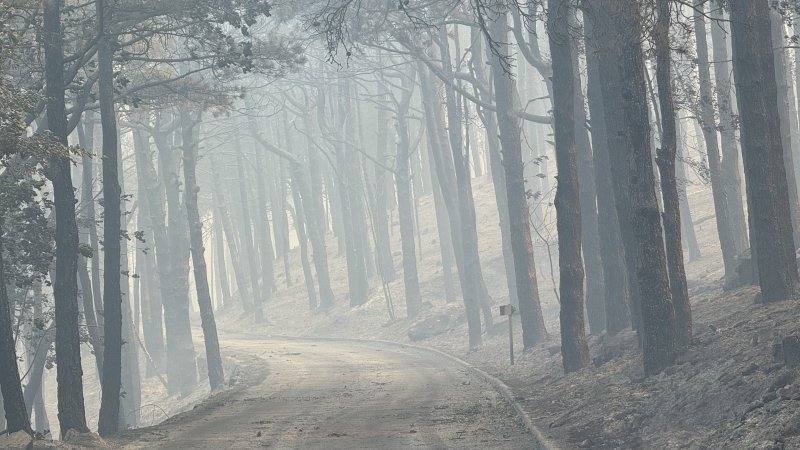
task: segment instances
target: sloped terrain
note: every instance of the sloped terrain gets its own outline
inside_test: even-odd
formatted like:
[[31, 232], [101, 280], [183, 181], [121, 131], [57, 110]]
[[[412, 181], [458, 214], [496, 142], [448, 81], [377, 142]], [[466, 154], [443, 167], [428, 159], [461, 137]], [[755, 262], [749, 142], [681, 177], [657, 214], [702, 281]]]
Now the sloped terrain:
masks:
[[[268, 305], [269, 325], [253, 324], [253, 330], [268, 335], [337, 336], [410, 342], [409, 330], [417, 343], [437, 348], [460, 357], [508, 383], [515, 391], [520, 402], [542, 432], [568, 448], [796, 448], [800, 446], [800, 373], [773, 356], [773, 344], [798, 332], [798, 309], [793, 300], [766, 306], [755, 302], [757, 288], [745, 287], [730, 291], [722, 291], [722, 267], [709, 188], [693, 185], [688, 193], [703, 257], [686, 265], [694, 315], [694, 337], [690, 347], [675, 365], [656, 377], [644, 378], [634, 332], [629, 331], [609, 339], [604, 336], [589, 337], [594, 364], [576, 374], [564, 376], [561, 366], [557, 310], [547, 244], [539, 240], [536, 251], [542, 304], [550, 337], [548, 342], [522, 355], [520, 328], [516, 322], [517, 364], [509, 366], [507, 323], [497, 318], [495, 326], [484, 335], [484, 345], [475, 352], [467, 352], [463, 307], [459, 302], [445, 304], [437, 239], [430, 197], [420, 200], [421, 234], [420, 276], [425, 306], [420, 318], [413, 321], [404, 318], [402, 278], [388, 284], [397, 319], [390, 319], [384, 290], [374, 288], [369, 303], [351, 309], [346, 303], [346, 265], [331, 241], [329, 248], [337, 305], [329, 312], [308, 312], [301, 272], [297, 270], [291, 287], [282, 287]], [[477, 179], [475, 191], [482, 259], [486, 280], [496, 305], [507, 303], [496, 213], [490, 181]], [[232, 308], [222, 320], [223, 329], [241, 316]], [[395, 250], [395, 266], [400, 267], [400, 254]], [[557, 254], [552, 254], [552, 263], [557, 265]], [[552, 253], [558, 243], [549, 242]], [[538, 232], [546, 236], [546, 226]]]

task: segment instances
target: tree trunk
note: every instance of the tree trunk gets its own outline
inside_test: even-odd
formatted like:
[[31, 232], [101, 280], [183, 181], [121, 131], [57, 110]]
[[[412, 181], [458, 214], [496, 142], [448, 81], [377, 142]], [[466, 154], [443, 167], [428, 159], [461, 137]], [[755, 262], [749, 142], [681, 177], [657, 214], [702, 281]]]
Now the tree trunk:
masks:
[[9, 433], [23, 431], [32, 435], [32, 431], [20, 381], [12, 322], [12, 312], [7, 293], [5, 275], [2, 254], [2, 242], [0, 239], [0, 394], [0, 404], [4, 408], [6, 425], [5, 430]]
[[681, 234], [683, 238], [688, 255], [688, 261], [691, 262], [700, 258], [701, 254], [696, 235], [693, 221], [688, 201], [688, 197], [686, 187], [688, 181], [686, 175], [684, 165], [684, 135], [679, 119], [676, 114], [676, 133], [677, 137], [676, 144], [676, 175], [680, 205], [681, 227]]
[[[57, 373], [58, 387], [58, 413], [62, 437], [70, 429], [80, 432], [87, 432], [84, 403], [80, 349], [80, 315], [77, 296], [78, 232], [75, 210], [75, 197], [71, 176], [69, 157], [55, 156], [50, 158], [50, 175], [53, 185], [56, 226], [56, 253], [54, 291], [55, 320], [59, 325], [56, 330], [56, 353], [58, 357]], [[45, 70], [48, 128], [61, 145], [67, 146], [67, 124], [64, 95], [65, 89], [63, 70], [63, 36], [61, 26], [61, 8], [58, 0], [45, 0], [43, 4], [45, 57]], [[29, 432], [30, 426], [28, 418], [23, 421], [18, 417], [7, 417], [9, 424]], [[3, 392], [7, 405], [17, 408], [16, 389], [9, 387], [8, 393]], [[0, 296], [6, 297], [4, 282]], [[10, 373], [6, 381], [13, 381]]]
[[657, 64], [656, 73], [659, 103], [662, 123], [661, 148], [657, 150], [656, 160], [659, 171], [664, 210], [663, 217], [663, 225], [666, 244], [667, 267], [675, 317], [675, 345], [679, 350], [687, 347], [692, 336], [692, 318], [684, 265], [681, 234], [680, 205], [675, 169], [677, 146], [677, 136], [671, 73], [671, 61], [669, 31], [671, 22], [669, 0], [657, 0], [658, 17], [654, 31], [655, 48]]
[[559, 289], [562, 359], [565, 372], [574, 372], [588, 365], [590, 361], [585, 332], [583, 304], [584, 288], [584, 273], [581, 255], [581, 215], [575, 134], [574, 111], [575, 69], [572, 55], [572, 43], [570, 37], [561, 35], [568, 29], [569, 3], [565, 0], [549, 0], [547, 23], [553, 69], [553, 107], [558, 186], [555, 199], [557, 218], [559, 260]]
[[[451, 230], [451, 226], [442, 192], [441, 181], [436, 177], [432, 177], [434, 186], [432, 186], [434, 207], [439, 241], [442, 268], [443, 284], [445, 295], [445, 302], [450, 303], [456, 300], [456, 289], [453, 279], [452, 271], [454, 263], [454, 239]], [[435, 152], [439, 144], [438, 131], [435, 129], [426, 128], [426, 132], [428, 140], [428, 162], [432, 173], [436, 172], [434, 157], [431, 153]]]
[[647, 93], [641, 44], [642, 17], [638, 14], [638, 1], [600, 0], [593, 6], [591, 11], [595, 24], [594, 30], [598, 38], [595, 43], [600, 66], [608, 140], [614, 178], [621, 177], [624, 182], [618, 184], [615, 195], [619, 220], [628, 222], [632, 245], [626, 245], [626, 256], [629, 250], [633, 252], [635, 264], [629, 274], [635, 274], [641, 295], [641, 335], [645, 374], [649, 376], [657, 373], [673, 363], [675, 358], [675, 320], [666, 265], [666, 258], [655, 188], [655, 180], [650, 149], [650, 125], [648, 121]]
[[199, 123], [199, 118], [193, 118], [188, 110], [181, 109], [180, 114], [182, 132], [184, 181], [185, 185], [185, 201], [191, 245], [191, 251], [194, 273], [195, 284], [205, 346], [209, 382], [211, 391], [218, 389], [224, 382], [224, 376], [215, 320], [204, 253], [203, 234], [198, 204], [198, 197], [199, 187], [196, 180], [196, 140], [194, 127]]
[[[516, 279], [516, 272], [514, 264], [513, 243], [509, 213], [508, 195], [506, 189], [506, 180], [503, 167], [500, 139], [498, 133], [497, 116], [494, 112], [477, 106], [477, 112], [483, 123], [486, 131], [486, 143], [489, 155], [489, 167], [495, 194], [501, 232], [501, 242], [506, 283], [509, 293], [509, 302], [519, 308], [519, 296]], [[480, 86], [475, 89], [477, 96], [486, 101], [492, 103], [492, 87], [485, 71], [482, 58], [483, 54], [483, 37], [478, 29], [471, 28], [472, 51], [474, 56], [470, 59], [470, 66], [479, 82]], [[485, 54], [490, 61], [494, 56], [491, 52], [491, 48], [487, 48]], [[512, 91], [511, 95], [517, 98], [517, 93]], [[526, 227], [531, 226], [526, 218]]]
[[751, 246], [757, 250], [754, 260], [758, 269], [762, 299], [767, 302], [791, 298], [797, 290], [798, 276], [794, 241], [792, 233], [792, 219], [781, 136], [777, 86], [775, 76], [768, 0], [732, 0], [730, 4], [734, 75], [741, 120], [741, 140], [749, 214], [751, 221]]
[[[510, 238], [514, 262], [512, 268], [515, 274], [515, 282], [522, 325], [524, 348], [529, 349], [545, 340], [547, 335], [540, 304], [530, 225], [530, 214], [527, 200], [523, 167], [520, 119], [516, 117], [516, 83], [504, 71], [504, 64], [509, 55], [508, 38], [507, 11], [502, 11], [490, 26], [491, 39], [500, 44], [496, 50], [497, 54], [491, 64], [497, 110], [497, 119], [500, 135], [500, 140], [509, 218]], [[583, 314], [581, 306], [581, 322]]]
[[[581, 241], [586, 282], [585, 305], [590, 332], [595, 335], [602, 333], [606, 326], [605, 295], [605, 283], [604, 268], [600, 252], [599, 221], [597, 206], [597, 190], [594, 167], [592, 143], [590, 141], [584, 94], [580, 72], [579, 51], [579, 37], [570, 38], [572, 65], [574, 69], [574, 84], [573, 93], [575, 142], [577, 154], [577, 166], [579, 182], [581, 233]], [[568, 21], [571, 29], [581, 29], [574, 15], [570, 15]]]
[[213, 219], [214, 248], [213, 255], [215, 260], [214, 265], [215, 271], [215, 282], [219, 295], [217, 302], [217, 308], [228, 308], [232, 303], [230, 286], [225, 256], [224, 241], [224, 230], [215, 204]]
[[[465, 289], [462, 285], [462, 293], [466, 296], [476, 296], [474, 301], [483, 313], [486, 330], [490, 331], [492, 327], [492, 315], [490, 307], [492, 300], [485, 285], [479, 257], [476, 219], [469, 165], [469, 154], [465, 152], [461, 131], [462, 115], [456, 101], [456, 93], [451, 83], [445, 83], [445, 96], [448, 133], [457, 189], [455, 197], [449, 197], [445, 194], [445, 198], [456, 198], [458, 206], [461, 235], [462, 258], [463, 275], [467, 280], [467, 285], [472, 289], [472, 293], [467, 293], [470, 289]], [[442, 68], [445, 75], [450, 79], [454, 79], [449, 47], [449, 39], [445, 26], [439, 30], [440, 48], [442, 59]]]
[[166, 362], [165, 355], [161, 286], [161, 274], [156, 268], [156, 251], [159, 243], [156, 240], [150, 213], [154, 207], [150, 203], [152, 197], [148, 190], [148, 185], [155, 181], [147, 177], [151, 172], [152, 159], [149, 140], [141, 131], [133, 129], [133, 140], [137, 173], [137, 196], [139, 204], [139, 211], [137, 215], [139, 223], [139, 229], [145, 233], [145, 246], [150, 248], [142, 255], [143, 267], [142, 273], [138, 274], [142, 277], [142, 298], [147, 299], [142, 308], [142, 328], [145, 345], [156, 366], [157, 370], [163, 370]]
[[[291, 180], [292, 185], [291, 189], [294, 208], [294, 224], [300, 250], [300, 258], [305, 281], [310, 311], [316, 309], [318, 304], [313, 274], [310, 266], [308, 254], [308, 240], [306, 232], [306, 219], [300, 191], [299, 182], [302, 181], [302, 177], [296, 178], [292, 175]], [[302, 167], [297, 164], [293, 164], [292, 172], [302, 171]]]
[[[316, 272], [319, 292], [319, 309], [326, 309], [332, 306], [334, 301], [334, 295], [331, 287], [328, 263], [328, 253], [325, 239], [326, 229], [326, 215], [322, 199], [322, 177], [319, 170], [317, 159], [317, 152], [314, 148], [313, 136], [316, 128], [311, 126], [310, 113], [304, 119], [307, 135], [308, 170], [311, 177], [296, 181], [301, 190], [301, 198], [306, 219], [308, 236], [312, 246], [313, 260]], [[305, 175], [304, 171], [294, 176]]]
[[[631, 290], [639, 290], [634, 276], [629, 276], [619, 218], [615, 202], [607, 134], [603, 95], [601, 85], [598, 52], [587, 47], [586, 57], [587, 61], [587, 94], [591, 117], [591, 127], [598, 209], [598, 226], [600, 238], [600, 253], [604, 272], [606, 328], [607, 335], [613, 336], [631, 325], [630, 296]], [[587, 20], [585, 24], [586, 42], [592, 42], [592, 20]]]
[[409, 77], [414, 73], [410, 71], [408, 76], [403, 77], [403, 90], [399, 101], [395, 120], [398, 139], [395, 163], [395, 173], [401, 246], [407, 317], [412, 318], [416, 317], [421, 311], [422, 301], [419, 284], [414, 235], [413, 208], [411, 191], [410, 150], [410, 139], [408, 121], [409, 106], [411, 99], [414, 80]]
[[[81, 255], [78, 259], [78, 275], [80, 291], [83, 305], [83, 313], [95, 359], [99, 379], [103, 371], [103, 348], [101, 332], [98, 326], [93, 287], [88, 268], [90, 258]], [[82, 159], [82, 183], [81, 187], [82, 221], [79, 238], [83, 245], [92, 247], [92, 253], [91, 259], [99, 258], [99, 250], [91, 246], [90, 228], [96, 227], [95, 220], [93, 182], [93, 165], [90, 154], [83, 154]], [[88, 136], [83, 127], [78, 125], [79, 144], [88, 152], [93, 152], [93, 137]]]
[[[121, 195], [118, 170], [118, 151], [116, 113], [114, 106], [113, 77], [113, 62], [114, 44], [109, 36], [106, 36], [106, 21], [110, 22], [111, 8], [105, 8], [105, 0], [97, 0], [97, 12], [99, 33], [102, 37], [98, 45], [99, 92], [101, 111], [103, 162], [102, 160], [104, 211], [104, 316], [105, 321], [104, 344], [104, 366], [101, 403], [98, 428], [99, 434], [105, 436], [118, 431], [119, 421], [122, 357], [122, 303], [120, 283]], [[62, 434], [66, 431], [62, 425]]]
[[[460, 203], [455, 201], [459, 199], [452, 159], [452, 153], [448, 152], [450, 145], [443, 134], [444, 126], [444, 120], [442, 108], [440, 102], [424, 101], [424, 107], [428, 133], [435, 133], [438, 142], [431, 149], [437, 175], [442, 194], [443, 202], [446, 207], [453, 240], [453, 246], [468, 326], [468, 342], [471, 349], [479, 347], [482, 342], [481, 332], [480, 305], [480, 300], [477, 289], [475, 275], [466, 268], [463, 255], [466, 246], [463, 242], [464, 227], [462, 223]], [[438, 93], [434, 86], [432, 78], [423, 63], [419, 63], [422, 92], [422, 98], [435, 98]]]
[[787, 181], [794, 242], [800, 241], [800, 198], [798, 194], [798, 189], [794, 159], [796, 155], [793, 147], [792, 136], [791, 86], [789, 81], [788, 64], [784, 41], [785, 29], [782, 15], [775, 8], [770, 8], [772, 43], [774, 58], [775, 78], [779, 95], [778, 100], [778, 112], [780, 120], [780, 129], [784, 164]]
[[264, 321], [262, 292], [258, 283], [258, 268], [255, 253], [255, 249], [253, 241], [252, 226], [249, 210], [250, 209], [246, 185], [247, 179], [244, 174], [244, 164], [241, 147], [238, 136], [235, 139], [236, 164], [238, 176], [237, 185], [239, 190], [239, 194], [241, 218], [241, 249], [246, 259], [249, 270], [250, 289], [253, 294], [252, 303], [256, 322], [259, 323]]
[[[239, 251], [238, 241], [231, 221], [230, 214], [226, 207], [229, 204], [226, 197], [223, 186], [219, 179], [219, 175], [218, 171], [212, 171], [212, 180], [213, 184], [212, 195], [212, 201], [215, 206], [214, 213], [214, 219], [219, 222], [224, 233], [238, 291], [239, 298], [244, 311], [248, 311], [252, 310], [252, 298], [244, 271], [241, 266], [242, 255]], [[212, 167], [218, 167], [218, 160], [211, 154], [211, 161]]]
[[[722, 171], [713, 105], [713, 89], [710, 76], [705, 19], [703, 8], [704, 0], [694, 0], [694, 23], [698, 60], [698, 68], [700, 83], [700, 109], [699, 120], [705, 140], [715, 209], [716, 221], [725, 270], [726, 283], [730, 283], [736, 276], [736, 265], [737, 257], [745, 249], [739, 249], [737, 245], [744, 238], [737, 238], [734, 215], [735, 211], [730, 200], [726, 189]], [[722, 76], [729, 77], [728, 73]]]
[[[738, 117], [733, 110], [732, 71], [728, 48], [729, 28], [726, 15], [721, 7], [717, 6], [711, 8], [710, 16], [712, 20], [711, 28], [717, 104], [719, 113], [719, 124], [722, 161], [720, 170], [727, 201], [730, 224], [736, 246], [736, 257], [745, 251], [749, 245], [748, 234], [745, 217], [739, 159], [739, 145], [736, 134], [738, 126]], [[690, 261], [692, 256], [690, 251]]]
[[[160, 175], [166, 199], [167, 219], [166, 232], [164, 236], [166, 253], [157, 255], [159, 270], [166, 274], [161, 280], [166, 289], [167, 294], [163, 295], [167, 350], [167, 373], [170, 393], [189, 394], [197, 381], [197, 367], [189, 314], [190, 305], [189, 292], [189, 265], [190, 251], [189, 234], [184, 207], [180, 200], [180, 181], [178, 171], [179, 134], [173, 133], [167, 136], [157, 132], [153, 134], [158, 150], [158, 158]], [[154, 230], [158, 229], [158, 224], [154, 222]], [[163, 223], [163, 214], [159, 219]]]

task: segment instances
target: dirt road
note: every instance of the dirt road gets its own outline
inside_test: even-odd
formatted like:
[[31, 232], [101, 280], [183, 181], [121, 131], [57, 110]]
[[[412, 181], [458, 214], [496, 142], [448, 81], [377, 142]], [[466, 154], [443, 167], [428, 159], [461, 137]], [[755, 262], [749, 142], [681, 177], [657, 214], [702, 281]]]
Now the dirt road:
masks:
[[376, 343], [277, 340], [225, 339], [222, 343], [224, 353], [242, 361], [249, 374], [242, 387], [220, 394], [206, 404], [155, 427], [123, 434], [118, 442], [126, 448], [190, 449], [317, 448], [333, 449], [388, 448], [507, 448], [522, 449], [535, 447], [532, 437], [520, 426], [513, 412], [488, 384], [454, 362], [427, 352]]

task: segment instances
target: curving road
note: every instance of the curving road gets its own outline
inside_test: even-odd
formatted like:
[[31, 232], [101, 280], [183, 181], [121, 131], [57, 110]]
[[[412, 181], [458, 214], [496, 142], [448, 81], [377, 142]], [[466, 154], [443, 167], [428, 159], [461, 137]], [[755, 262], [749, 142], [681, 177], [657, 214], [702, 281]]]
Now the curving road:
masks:
[[223, 339], [222, 352], [243, 362], [250, 379], [243, 382], [243, 386], [218, 395], [189, 413], [178, 416], [158, 426], [131, 432], [117, 442], [127, 448], [190, 449], [321, 448], [329, 449], [396, 448], [515, 448], [535, 448], [533, 439], [519, 424], [513, 412], [491, 386], [454, 362], [429, 352], [392, 346], [388, 344], [294, 340]]

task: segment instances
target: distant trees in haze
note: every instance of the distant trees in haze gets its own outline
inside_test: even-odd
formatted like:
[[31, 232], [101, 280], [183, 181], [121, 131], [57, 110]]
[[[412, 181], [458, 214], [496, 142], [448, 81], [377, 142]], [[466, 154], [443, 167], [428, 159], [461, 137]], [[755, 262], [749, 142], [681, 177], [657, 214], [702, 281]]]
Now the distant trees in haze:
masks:
[[[381, 301], [390, 321], [424, 319], [430, 307], [461, 299], [469, 350], [496, 332], [497, 305], [511, 303], [520, 309], [524, 347], [528, 350], [548, 340], [547, 321], [557, 307], [564, 372], [579, 371], [591, 362], [587, 334], [613, 336], [630, 327], [638, 334], [646, 375], [658, 374], [692, 343], [692, 315], [684, 259], [700, 257], [686, 195], [686, 172], [693, 169], [710, 183], [726, 288], [756, 282], [765, 302], [791, 298], [797, 293], [797, 152], [800, 146], [799, 96], [789, 66], [799, 57], [787, 41], [789, 19], [797, 20], [799, 11], [766, 1], [560, 0], [527, 3], [490, 0], [385, 3], [351, 0], [266, 3], [261, 0], [156, 2], [43, 0], [31, 6], [0, 2], [2, 77], [0, 81], [0, 187], [0, 385], [8, 430], [29, 432], [48, 421], [41, 397], [50, 342], [55, 346], [60, 434], [89, 431], [81, 373], [95, 370], [103, 381], [98, 431], [105, 436], [136, 425], [138, 372], [161, 379], [171, 394], [189, 395], [202, 372], [212, 390], [226, 384], [215, 312], [236, 310], [251, 327], [270, 329], [275, 293], [297, 284], [304, 297], [296, 314], [329, 314]], [[489, 242], [476, 190], [491, 182], [499, 242]], [[198, 357], [191, 329], [196, 298], [206, 353]], [[24, 390], [17, 355], [23, 347], [33, 349]], [[484, 251], [489, 244], [498, 246], [499, 285]], [[691, 156], [687, 130], [694, 130], [701, 162]], [[430, 199], [432, 218], [421, 215], [424, 199]], [[81, 359], [81, 345], [90, 346], [95, 357]], [[750, 261], [752, 277], [742, 278], [742, 266]], [[553, 282], [553, 295], [539, 287]]]

